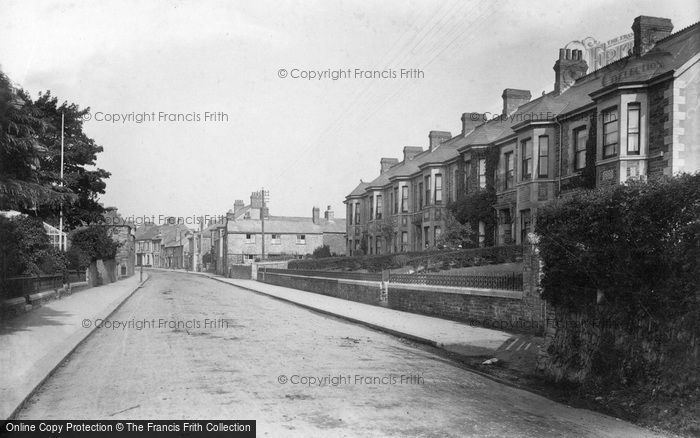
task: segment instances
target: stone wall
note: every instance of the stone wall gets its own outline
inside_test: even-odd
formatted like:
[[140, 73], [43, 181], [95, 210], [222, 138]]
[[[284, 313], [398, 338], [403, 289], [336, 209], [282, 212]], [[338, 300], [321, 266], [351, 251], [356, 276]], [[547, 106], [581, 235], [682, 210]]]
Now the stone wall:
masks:
[[246, 279], [250, 280], [252, 277], [252, 267], [251, 263], [246, 265], [233, 265], [229, 266], [228, 275], [229, 278]]
[[657, 178], [668, 173], [668, 168], [670, 171], [669, 159], [671, 132], [671, 124], [670, 117], [672, 92], [671, 82], [667, 81], [650, 87], [648, 92], [649, 110], [649, 157], [647, 175], [651, 178]]
[[312, 277], [294, 276], [295, 275], [266, 273], [260, 269], [258, 272], [258, 280], [267, 283], [306, 291], [362, 303], [375, 305], [379, 305], [381, 301], [381, 282], [375, 282]]
[[524, 292], [514, 291], [400, 284], [388, 283], [388, 292], [382, 294], [381, 282], [301, 276], [292, 274], [266, 273], [260, 270], [256, 273], [258, 281], [364, 303], [388, 307], [393, 309], [498, 328], [514, 331], [540, 333], [545, 328], [544, 308], [539, 289], [540, 259], [535, 247], [531, 245], [523, 251], [524, 271]]

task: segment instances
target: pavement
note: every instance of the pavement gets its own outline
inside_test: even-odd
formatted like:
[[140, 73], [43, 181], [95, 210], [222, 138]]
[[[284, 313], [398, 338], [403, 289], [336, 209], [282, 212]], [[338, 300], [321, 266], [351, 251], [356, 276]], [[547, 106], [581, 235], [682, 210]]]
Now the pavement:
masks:
[[[319, 312], [332, 315], [401, 337], [433, 346], [466, 357], [498, 358], [502, 363], [514, 366], [527, 373], [534, 371], [535, 361], [539, 346], [543, 344], [543, 338], [531, 335], [513, 333], [481, 327], [477, 327], [464, 323], [361, 303], [251, 280], [235, 279], [220, 276], [209, 273], [189, 272], [279, 299]], [[175, 271], [162, 269], [162, 271]]]
[[314, 311], [231, 284], [194, 275], [172, 272], [153, 272], [148, 282], [131, 296], [110, 318], [112, 323], [130, 323], [124, 328], [114, 329], [103, 326], [78, 347], [17, 412], [16, 419], [105, 419], [122, 420], [145, 419], [256, 419], [259, 437], [547, 437], [570, 436], [609, 437], [657, 437], [653, 432], [596, 412], [569, 407], [532, 393], [504, 385], [471, 372], [415, 342]]
[[95, 330], [94, 324], [87, 328], [83, 326], [83, 320], [87, 318], [91, 321], [107, 318], [134, 292], [143, 284], [139, 282], [139, 274], [110, 284], [84, 290], [44, 304], [38, 308], [5, 321], [0, 326], [0, 406], [0, 419], [9, 419], [32, 394], [71, 353], [82, 342]]

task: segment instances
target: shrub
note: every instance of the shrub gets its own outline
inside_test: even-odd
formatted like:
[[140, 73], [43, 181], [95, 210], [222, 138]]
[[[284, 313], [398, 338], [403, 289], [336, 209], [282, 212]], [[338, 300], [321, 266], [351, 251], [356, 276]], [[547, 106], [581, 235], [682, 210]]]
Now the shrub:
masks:
[[322, 245], [314, 250], [312, 255], [314, 259], [332, 257], [330, 249], [331, 248], [327, 245]]
[[438, 250], [417, 252], [395, 253], [377, 255], [328, 258], [305, 260], [293, 260], [289, 262], [288, 269], [321, 270], [366, 270], [372, 272], [378, 272], [383, 270], [399, 268], [409, 265], [416, 269], [420, 266], [443, 266], [443, 261], [447, 261], [450, 266], [472, 266], [478, 264], [487, 264], [522, 261], [522, 246], [508, 246], [464, 249], [458, 250]]
[[108, 226], [92, 225], [87, 227], [76, 230], [70, 235], [71, 246], [75, 252], [75, 257], [83, 263], [87, 260], [93, 262], [99, 259], [106, 260], [115, 258], [119, 243], [112, 239], [108, 232]]
[[[539, 210], [536, 224], [540, 254], [544, 264], [543, 297], [563, 322], [558, 324], [548, 351], [550, 363], [566, 369], [561, 375], [576, 376], [575, 380], [607, 390], [620, 386], [637, 385], [636, 391], [671, 395], [698, 393], [697, 359], [693, 357], [693, 349], [697, 349], [698, 321], [700, 317], [700, 292], [697, 287], [700, 273], [700, 173], [644, 183], [636, 182], [581, 192], [570, 198], [558, 200]], [[581, 329], [566, 326], [568, 316], [580, 318]]]
[[538, 212], [536, 231], [540, 236], [540, 249], [544, 263], [543, 297], [550, 302], [574, 309], [580, 309], [596, 302], [596, 291], [602, 291], [608, 302], [620, 304], [631, 319], [651, 313], [663, 318], [668, 310], [678, 311], [696, 302], [697, 280], [700, 276], [700, 253], [698, 242], [700, 231], [700, 174], [646, 183], [639, 182], [582, 192], [574, 197], [553, 202]]

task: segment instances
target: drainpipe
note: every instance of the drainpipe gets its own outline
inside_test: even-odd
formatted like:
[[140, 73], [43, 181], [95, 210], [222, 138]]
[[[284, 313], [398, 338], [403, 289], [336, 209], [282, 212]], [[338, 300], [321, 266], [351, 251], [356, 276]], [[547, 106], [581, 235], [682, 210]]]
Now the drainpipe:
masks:
[[559, 147], [558, 178], [558, 186], [557, 197], [559, 197], [561, 192], [562, 168], [562, 153], [563, 147], [562, 149], [563, 139], [563, 127], [560, 121], [556, 119], [556, 122], [559, 127], [559, 142], [558, 149]]

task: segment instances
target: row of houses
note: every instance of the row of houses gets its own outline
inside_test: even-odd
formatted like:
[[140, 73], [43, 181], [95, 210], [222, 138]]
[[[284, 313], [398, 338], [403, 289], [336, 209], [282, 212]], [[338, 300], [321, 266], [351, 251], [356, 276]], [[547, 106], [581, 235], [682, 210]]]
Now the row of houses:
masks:
[[145, 225], [136, 231], [135, 264], [139, 266], [209, 271], [224, 275], [232, 265], [248, 264], [260, 259], [297, 258], [311, 254], [319, 247], [327, 245], [331, 254], [345, 254], [346, 219], [337, 219], [329, 205], [322, 215], [319, 207], [313, 207], [310, 217], [271, 216], [268, 208], [264, 206], [261, 192], [253, 192], [250, 197], [250, 203], [245, 204], [243, 200], [235, 200], [232, 208], [224, 215], [210, 217], [208, 221], [199, 217], [198, 229], [193, 230], [169, 217], [165, 225]]
[[196, 245], [195, 233], [185, 225], [176, 221], [172, 218], [168, 218], [163, 225], [147, 224], [137, 229], [135, 237], [135, 265], [140, 266], [191, 270], [196, 267], [195, 263]]
[[335, 218], [334, 212], [329, 205], [321, 217], [321, 208], [313, 207], [309, 217], [271, 215], [268, 207], [263, 205], [263, 196], [261, 192], [253, 192], [250, 197], [250, 201], [247, 205], [243, 200], [236, 200], [232, 209], [227, 212], [224, 220], [215, 220], [200, 234], [204, 247], [208, 248], [211, 255], [210, 269], [223, 275], [231, 265], [247, 264], [263, 259], [298, 258], [312, 254], [316, 249], [325, 245], [329, 247], [329, 253], [341, 255], [345, 253], [346, 220]]
[[533, 100], [529, 90], [508, 88], [502, 92], [503, 110], [497, 115], [481, 112], [463, 113], [461, 132], [429, 131], [427, 149], [415, 146], [404, 146], [402, 159], [381, 158], [379, 176], [368, 182], [361, 181], [346, 197], [347, 221], [346, 254], [414, 251], [435, 246], [446, 226], [447, 204], [470, 198], [469, 205], [480, 210], [470, 215], [477, 245], [501, 245], [524, 242], [535, 224], [537, 210], [549, 201], [580, 189], [700, 170], [700, 134], [698, 130], [698, 89], [700, 69], [700, 26], [696, 24], [675, 33], [670, 19], [642, 16], [634, 20], [631, 33], [602, 44], [590, 38], [570, 43], [560, 50], [554, 65], [554, 89]]

